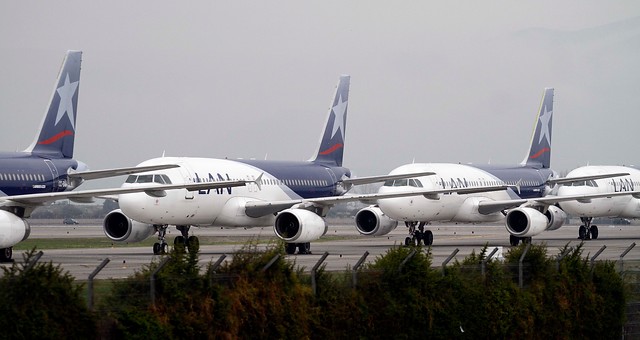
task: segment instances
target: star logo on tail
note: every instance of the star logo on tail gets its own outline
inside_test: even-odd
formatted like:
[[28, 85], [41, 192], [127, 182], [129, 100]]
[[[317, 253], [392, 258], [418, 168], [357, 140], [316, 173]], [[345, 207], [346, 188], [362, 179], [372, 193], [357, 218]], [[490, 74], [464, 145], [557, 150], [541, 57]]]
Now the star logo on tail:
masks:
[[79, 81], [74, 82], [70, 82], [68, 73], [67, 73], [64, 84], [56, 90], [60, 98], [58, 110], [55, 122], [56, 126], [65, 114], [67, 115], [70, 121], [72, 127], [75, 131], [75, 115], [73, 105], [73, 97], [77, 90]]
[[344, 130], [345, 118], [344, 116], [346, 111], [347, 105], [347, 101], [343, 101], [340, 94], [336, 105], [331, 108], [334, 114], [334, 119], [331, 139], [335, 136], [339, 129], [343, 140], [344, 140]]
[[538, 143], [539, 143], [544, 139], [542, 138], [546, 139], [548, 145], [551, 145], [550, 138], [551, 140], [550, 131], [550, 122], [552, 117], [553, 111], [547, 111], [547, 109], [546, 105], [545, 105], [543, 114], [539, 117], [539, 119], [541, 126], [541, 130]]

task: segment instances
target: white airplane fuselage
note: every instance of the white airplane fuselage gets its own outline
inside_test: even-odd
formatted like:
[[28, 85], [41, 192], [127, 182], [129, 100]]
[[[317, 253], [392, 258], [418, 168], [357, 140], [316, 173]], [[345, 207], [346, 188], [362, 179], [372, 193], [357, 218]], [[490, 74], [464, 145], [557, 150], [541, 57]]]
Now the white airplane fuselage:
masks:
[[[438, 195], [437, 199], [420, 196], [385, 199], [378, 200], [378, 206], [390, 218], [402, 221], [420, 221], [424, 222], [441, 221], [466, 222], [492, 222], [504, 220], [504, 215], [499, 212], [485, 215], [478, 212], [478, 202], [487, 200], [494, 201], [543, 196], [545, 188], [544, 183], [548, 175], [549, 169], [540, 170], [524, 167], [488, 167], [484, 168], [468, 165], [440, 163], [408, 164], [394, 169], [390, 174], [430, 171], [437, 175], [421, 177], [417, 179], [425, 189], [433, 189], [468, 188], [504, 185], [515, 185], [521, 179], [521, 192], [520, 197], [511, 189], [470, 194], [460, 194], [454, 193]], [[383, 193], [416, 190], [409, 182], [392, 183], [388, 182], [378, 192]]]
[[[591, 194], [621, 192], [628, 192], [640, 189], [640, 170], [634, 168], [621, 166], [585, 166], [573, 170], [568, 173], [566, 177], [574, 177], [624, 172], [630, 174], [627, 176], [579, 182], [571, 185], [564, 185], [558, 188], [557, 192], [557, 196]], [[633, 218], [640, 218], [640, 199], [636, 198], [631, 195], [623, 195], [604, 198], [597, 198], [584, 201], [567, 201], [559, 203], [560, 207], [568, 214], [578, 217], [610, 217]]]
[[[145, 161], [139, 165], [178, 164], [179, 168], [171, 169], [155, 172], [167, 175], [172, 183], [217, 181], [230, 179], [243, 180], [254, 180], [262, 175], [260, 188], [256, 183], [251, 183], [246, 186], [190, 192], [183, 190], [168, 190], [165, 197], [154, 197], [144, 193], [139, 193], [120, 195], [119, 201], [120, 207], [125, 214], [132, 219], [144, 223], [159, 225], [185, 225], [208, 226], [244, 227], [273, 226], [275, 219], [273, 214], [256, 218], [247, 216], [245, 212], [245, 203], [249, 201], [267, 201], [271, 202], [302, 198], [306, 196], [315, 197], [330, 196], [336, 193], [336, 176], [330, 168], [309, 162], [292, 162], [252, 161], [199, 158], [181, 158], [165, 157]], [[262, 163], [270, 165], [272, 169], [277, 169], [278, 174], [269, 173], [270, 166], [255, 166]], [[137, 185], [140, 183], [124, 183], [123, 187]], [[301, 168], [302, 163], [307, 164]]]

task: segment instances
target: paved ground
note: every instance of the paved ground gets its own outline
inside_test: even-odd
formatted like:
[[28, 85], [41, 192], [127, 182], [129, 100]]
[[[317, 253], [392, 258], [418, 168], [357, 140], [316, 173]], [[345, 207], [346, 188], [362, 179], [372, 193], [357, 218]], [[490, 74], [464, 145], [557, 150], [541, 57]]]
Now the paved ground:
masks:
[[[312, 243], [312, 255], [292, 255], [287, 257], [309, 270], [320, 258], [325, 251], [330, 254], [326, 261], [327, 269], [337, 271], [344, 270], [355, 265], [365, 252], [369, 252], [366, 262], [372, 261], [392, 247], [402, 245], [408, 229], [402, 225], [388, 235], [381, 237], [364, 237], [359, 235], [355, 228], [344, 223], [331, 226], [327, 235], [330, 240]], [[112, 261], [95, 277], [99, 279], [127, 277], [143, 266], [159, 258], [152, 254], [151, 247], [125, 247], [45, 250], [42, 260], [58, 263], [78, 279], [83, 280], [107, 257]], [[508, 234], [502, 225], [461, 225], [447, 224], [430, 226], [434, 234], [434, 244], [432, 248], [434, 266], [439, 266], [456, 249], [460, 249], [455, 259], [461, 260], [473, 251], [479, 252], [483, 246], [488, 245], [490, 250], [497, 246], [505, 253], [509, 248]], [[218, 259], [223, 254], [231, 255], [242, 246], [243, 242], [258, 234], [262, 238], [273, 238], [271, 228], [237, 229], [203, 228], [191, 228], [195, 235], [216, 237], [226, 242], [236, 242], [235, 244], [207, 245], [201, 247], [200, 261], [203, 266]], [[618, 260], [621, 254], [634, 242], [640, 243], [640, 226], [627, 225], [623, 226], [609, 226], [601, 225], [599, 239], [585, 242], [584, 254], [592, 256], [605, 244], [606, 248], [598, 259]], [[99, 224], [82, 224], [73, 226], [33, 225], [31, 238], [62, 238], [67, 237], [82, 238], [105, 237]], [[568, 243], [573, 246], [580, 244], [577, 238], [577, 226], [565, 226], [558, 230], [544, 233], [534, 238], [534, 243], [546, 243], [550, 254], [557, 254], [559, 249]], [[632, 262], [640, 262], [640, 245], [631, 250], [625, 257], [626, 266], [636, 265]], [[178, 233], [173, 228], [168, 235], [169, 244]], [[21, 252], [15, 251], [14, 258], [21, 259]]]

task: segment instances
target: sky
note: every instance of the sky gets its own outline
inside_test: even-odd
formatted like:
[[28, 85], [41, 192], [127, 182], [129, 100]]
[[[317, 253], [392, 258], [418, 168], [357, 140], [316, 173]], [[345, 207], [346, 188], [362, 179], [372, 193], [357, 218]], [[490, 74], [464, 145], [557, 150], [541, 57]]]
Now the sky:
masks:
[[77, 118], [75, 157], [95, 169], [131, 166], [163, 154], [171, 156], [305, 160], [315, 153], [339, 75], [352, 75], [343, 163], [357, 176], [385, 174], [399, 165], [414, 162], [437, 162], [509, 164], [521, 162], [527, 152], [544, 87], [555, 87], [552, 144], [552, 168], [562, 172], [586, 164], [640, 165], [637, 147], [640, 141], [640, 4], [636, 1], [334, 1], [113, 1], [96, 2], [78, 1], [0, 1], [0, 107], [0, 150], [9, 151], [23, 150], [32, 142], [47, 105], [65, 51], [73, 49], [84, 51]]

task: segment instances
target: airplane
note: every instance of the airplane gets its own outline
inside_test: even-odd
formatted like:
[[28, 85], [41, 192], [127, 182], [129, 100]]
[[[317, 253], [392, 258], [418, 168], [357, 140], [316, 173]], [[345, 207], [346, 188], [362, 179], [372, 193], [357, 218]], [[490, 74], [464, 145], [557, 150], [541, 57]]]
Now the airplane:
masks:
[[578, 237], [583, 240], [597, 239], [599, 234], [597, 225], [591, 225], [594, 217], [640, 218], [640, 174], [640, 170], [633, 167], [621, 166], [597, 166], [591, 165], [577, 168], [568, 173], [566, 177], [594, 176], [613, 173], [621, 174], [621, 176], [614, 178], [593, 179], [578, 181], [560, 186], [555, 190], [555, 195], [559, 197], [579, 195], [610, 194], [601, 198], [597, 198], [558, 202], [559, 206], [570, 215], [580, 217], [582, 224], [579, 228]]
[[[433, 244], [433, 233], [423, 228], [430, 222], [439, 221], [472, 223], [504, 221], [507, 230], [510, 234], [510, 244], [515, 247], [521, 242], [531, 242], [532, 237], [544, 231], [559, 229], [567, 218], [565, 209], [594, 199], [633, 194], [640, 198], [640, 192], [614, 192], [617, 186], [602, 186], [602, 190], [585, 192], [581, 191], [561, 192], [568, 185], [575, 185], [567, 188], [575, 189], [579, 183], [591, 183], [628, 175], [628, 169], [610, 168], [599, 171], [576, 171], [562, 178], [550, 168], [553, 103], [554, 88], [545, 88], [528, 152], [521, 164], [502, 166], [450, 164], [446, 163], [420, 163], [403, 165], [393, 170], [389, 174], [398, 175], [407, 173], [428, 172], [427, 176], [386, 181], [379, 191], [380, 194], [409, 192], [418, 188], [438, 189], [479, 188], [476, 192], [454, 192], [435, 195], [421, 195], [379, 199], [373, 204], [360, 210], [355, 217], [356, 227], [362, 235], [383, 236], [392, 230], [389, 226], [403, 220], [409, 229], [409, 235], [405, 240], [405, 245]], [[487, 185], [508, 186], [507, 190], [482, 190]], [[603, 206], [610, 207], [618, 202], [612, 201]], [[618, 185], [617, 189], [626, 184], [629, 179], [623, 179], [624, 184]], [[631, 180], [640, 183], [640, 178], [635, 177]], [[597, 237], [597, 227], [593, 235]]]
[[82, 51], [67, 51], [54, 86], [53, 92], [39, 129], [31, 145], [21, 152], [0, 152], [0, 262], [11, 261], [14, 245], [28, 238], [30, 231], [30, 223], [26, 220], [37, 207], [56, 200], [68, 199], [80, 202], [90, 202], [95, 197], [132, 192], [145, 192], [156, 195], [162, 195], [168, 190], [184, 189], [189, 190], [209, 189], [213, 186], [224, 188], [247, 185], [248, 181], [225, 181], [214, 183], [187, 185], [152, 184], [128, 189], [119, 188], [73, 191], [86, 180], [178, 167], [174, 164], [166, 164], [161, 166], [117, 168], [91, 171], [86, 164], [73, 158], [81, 64]]
[[179, 168], [147, 172], [128, 177], [121, 188], [135, 188], [158, 178], [175, 183], [215, 183], [222, 180], [245, 179], [253, 182], [243, 187], [212, 190], [202, 190], [196, 193], [177, 191], [168, 192], [165, 197], [156, 197], [143, 193], [118, 195], [119, 208], [107, 214], [103, 222], [103, 229], [108, 238], [117, 242], [139, 242], [156, 233], [159, 239], [153, 246], [153, 254], [164, 254], [168, 248], [166, 233], [169, 226], [175, 226], [182, 233], [174, 239], [173, 246], [180, 251], [197, 251], [200, 243], [196, 235], [189, 236], [190, 226], [207, 227], [260, 227], [273, 226], [275, 235], [286, 243], [285, 249], [288, 254], [309, 254], [311, 250], [310, 242], [316, 240], [325, 234], [328, 227], [324, 218], [331, 206], [340, 202], [368, 200], [386, 197], [399, 197], [409, 195], [434, 195], [453, 192], [475, 192], [481, 190], [505, 190], [506, 186], [502, 185], [479, 188], [459, 188], [439, 190], [421, 190], [383, 195], [379, 194], [345, 195], [353, 186], [430, 174], [422, 171], [403, 174], [351, 178], [351, 171], [343, 165], [350, 76], [344, 74], [339, 80], [321, 135], [319, 146], [309, 161], [290, 161], [177, 157], [160, 157], [141, 162], [139, 166], [158, 166], [166, 164], [178, 164]]
[[[390, 174], [399, 174], [423, 171], [435, 173], [435, 175], [406, 179], [386, 181], [378, 193], [410, 191], [416, 188], [442, 189], [453, 188], [474, 188], [490, 185], [507, 185], [511, 187], [505, 190], [465, 194], [451, 193], [428, 197], [405, 197], [379, 200], [374, 204], [360, 210], [355, 217], [356, 227], [362, 235], [384, 235], [389, 229], [382, 227], [397, 221], [404, 221], [409, 228], [409, 235], [405, 240], [406, 245], [423, 243], [430, 246], [433, 242], [433, 232], [424, 229], [429, 222], [440, 221], [463, 222], [497, 222], [505, 219], [504, 210], [510, 206], [513, 200], [518, 200], [543, 197], [550, 192], [549, 184], [559, 177], [550, 167], [553, 102], [554, 88], [545, 88], [529, 149], [525, 158], [520, 164], [501, 166], [440, 163], [416, 163], [403, 165], [391, 171]], [[538, 212], [544, 219], [544, 229], [558, 228], [564, 220], [564, 214], [558, 207], [550, 206], [544, 213]], [[526, 241], [529, 236], [526, 232], [510, 231], [510, 243], [516, 245], [521, 241]]]

